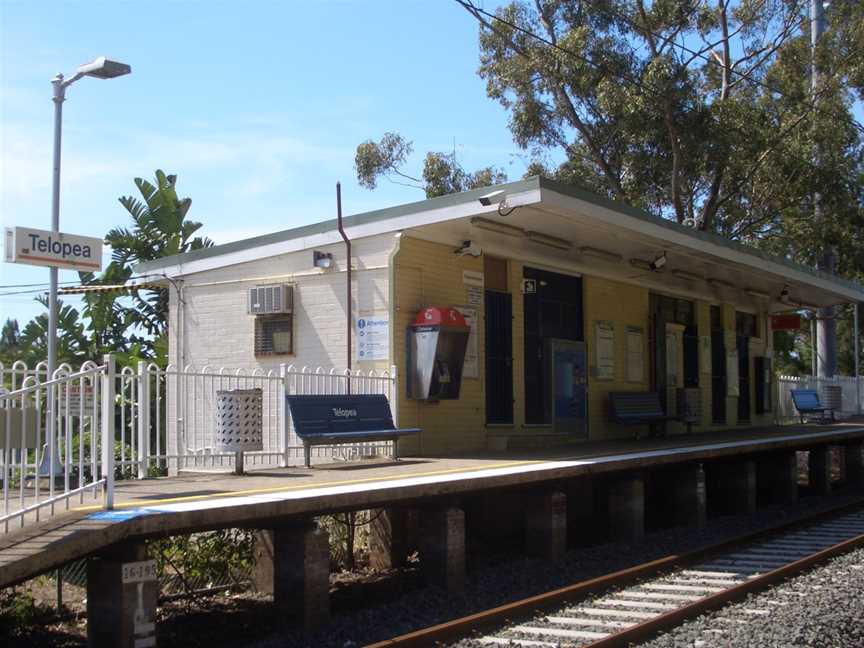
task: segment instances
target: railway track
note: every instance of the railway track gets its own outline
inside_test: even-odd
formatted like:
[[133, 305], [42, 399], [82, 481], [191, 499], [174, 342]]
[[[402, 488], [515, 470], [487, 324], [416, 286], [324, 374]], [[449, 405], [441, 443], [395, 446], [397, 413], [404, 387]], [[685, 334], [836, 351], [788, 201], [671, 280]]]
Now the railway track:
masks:
[[[801, 522], [779, 531], [755, 534], [747, 540], [728, 543], [684, 557], [664, 559], [468, 617], [376, 644], [374, 648], [429, 645], [456, 642], [462, 639], [476, 646], [523, 646], [527, 648], [585, 647], [602, 648], [627, 645], [647, 639], [688, 619], [721, 607], [796, 574], [831, 557], [864, 545], [864, 510], [860, 505], [851, 510], [847, 507], [809, 522]], [[755, 623], [770, 615], [770, 611], [756, 608], [745, 611]]]

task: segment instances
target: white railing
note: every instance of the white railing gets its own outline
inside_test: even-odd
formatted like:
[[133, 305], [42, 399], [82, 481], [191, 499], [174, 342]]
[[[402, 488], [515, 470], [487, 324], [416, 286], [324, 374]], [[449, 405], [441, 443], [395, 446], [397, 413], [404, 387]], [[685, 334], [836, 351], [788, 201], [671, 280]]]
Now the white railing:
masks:
[[[261, 388], [263, 399], [263, 451], [245, 453], [244, 463], [248, 468], [302, 465], [303, 447], [286, 412], [286, 394], [385, 394], [393, 407], [396, 381], [394, 372], [356, 371], [283, 365], [270, 371], [188, 366], [180, 369], [173, 365], [163, 369], [148, 361], [115, 372], [113, 357], [107, 355], [102, 365], [85, 362], [77, 372], [62, 364], [48, 381], [44, 362], [31, 369], [20, 361], [7, 368], [0, 362], [0, 459], [2, 463], [3, 505], [0, 527], [4, 532], [41, 518], [47, 507], [49, 515], [69, 508], [72, 502], [103, 496], [106, 509], [113, 506], [114, 479], [140, 479], [190, 470], [233, 469], [235, 455], [215, 452], [216, 391]], [[315, 446], [313, 456], [337, 459], [381, 454], [390, 445], [387, 441], [346, 446]]]
[[113, 359], [109, 355], [102, 366], [88, 361], [76, 373], [67, 365], [61, 365], [47, 381], [46, 370], [39, 366], [32, 371], [17, 362], [8, 370], [0, 366], [0, 451], [2, 466], [3, 510], [0, 516], [0, 528], [4, 533], [15, 527], [23, 527], [27, 521], [38, 521], [47, 507], [49, 515], [69, 507], [73, 500], [83, 503], [85, 499], [103, 497], [105, 508], [113, 507], [113, 457], [114, 417], [110, 406], [113, 389]]
[[864, 406], [864, 377], [835, 376], [831, 378], [821, 378], [813, 376], [786, 376], [782, 375], [777, 377], [777, 401], [775, 409], [775, 418], [778, 423], [796, 422], [800, 419], [791, 397], [791, 391], [795, 389], [808, 389], [817, 391], [823, 399], [825, 386], [836, 386], [841, 388], [842, 396], [842, 406], [840, 411], [835, 413], [840, 418], [847, 418], [851, 416], [860, 415]]
[[[262, 428], [263, 450], [243, 453], [246, 467], [282, 467], [301, 464], [303, 456], [303, 445], [293, 428], [286, 410], [285, 396], [289, 394], [336, 394], [353, 393], [386, 395], [392, 406], [395, 393], [395, 376], [393, 372], [358, 371], [281, 365], [279, 369], [269, 371], [187, 366], [180, 371], [172, 364], [163, 371], [151, 367], [151, 390], [156, 386], [155, 405], [150, 408], [151, 413], [163, 404], [167, 415], [165, 419], [164, 454], [158, 452], [148, 455], [159, 469], [166, 467], [171, 475], [182, 469], [225, 469], [233, 466], [234, 454], [215, 452], [215, 413], [216, 391], [259, 388], [262, 392]], [[377, 453], [387, 444], [378, 442], [343, 446], [315, 447], [316, 457], [343, 458]], [[157, 445], [161, 435], [155, 429]]]

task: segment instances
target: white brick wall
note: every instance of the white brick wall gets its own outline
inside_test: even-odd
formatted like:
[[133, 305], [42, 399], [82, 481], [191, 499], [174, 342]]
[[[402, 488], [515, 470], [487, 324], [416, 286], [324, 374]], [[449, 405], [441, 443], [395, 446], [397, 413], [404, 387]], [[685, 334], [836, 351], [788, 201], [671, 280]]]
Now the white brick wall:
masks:
[[[264, 370], [277, 369], [281, 363], [312, 366], [345, 367], [346, 306], [345, 275], [346, 262], [344, 245], [340, 243], [318, 249], [334, 254], [334, 269], [317, 274], [312, 265], [312, 250], [307, 250], [195, 274], [184, 277], [184, 363], [199, 368], [205, 365]], [[247, 291], [255, 284], [291, 282], [295, 285], [295, 355], [255, 358], [253, 351], [254, 316], [247, 314]], [[353, 318], [388, 311], [389, 287], [388, 258], [395, 240], [393, 235], [383, 235], [352, 241], [354, 270], [353, 283]], [[176, 294], [172, 289], [169, 328], [172, 363], [176, 358]], [[364, 369], [389, 367], [390, 362], [376, 363], [363, 362], [358, 367]]]
[[[317, 271], [313, 266], [312, 249], [194, 274], [183, 277], [182, 365], [200, 370], [207, 365], [215, 371], [221, 367], [278, 372], [280, 364], [315, 367], [346, 367], [346, 260], [344, 243], [317, 248], [333, 255], [333, 268], [326, 271]], [[247, 313], [247, 290], [255, 284], [294, 283], [294, 355], [254, 357], [254, 316]], [[395, 243], [394, 234], [359, 239], [352, 242], [353, 274], [352, 286], [354, 318], [387, 312], [389, 308], [389, 256]], [[167, 393], [167, 449], [169, 454], [178, 454], [176, 431], [178, 412], [177, 398], [172, 388]], [[199, 421], [195, 414], [210, 410], [202, 400], [197, 407], [187, 399], [187, 437], [191, 440], [209, 425], [209, 421]], [[169, 338], [169, 363], [177, 363], [177, 293], [172, 288], [170, 300]], [[355, 360], [354, 369], [382, 371], [389, 369], [392, 361], [359, 363]], [[265, 418], [274, 415], [269, 399], [265, 393]], [[356, 340], [352, 340], [353, 354], [356, 359]], [[216, 388], [211, 383], [208, 392]], [[198, 392], [196, 399], [205, 397]]]

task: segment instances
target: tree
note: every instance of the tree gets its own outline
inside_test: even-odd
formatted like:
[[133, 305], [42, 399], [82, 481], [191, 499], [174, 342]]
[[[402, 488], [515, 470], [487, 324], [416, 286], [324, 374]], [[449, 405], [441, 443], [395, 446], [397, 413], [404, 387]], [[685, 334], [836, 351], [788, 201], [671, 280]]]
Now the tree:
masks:
[[16, 361], [20, 354], [20, 332], [18, 323], [16, 319], [7, 318], [0, 332], [0, 362], [10, 365]]
[[397, 133], [387, 132], [378, 143], [369, 139], [357, 146], [355, 158], [355, 167], [359, 184], [369, 189], [375, 189], [379, 178], [384, 177], [396, 182], [423, 189], [429, 198], [497, 184], [507, 180], [506, 174], [501, 170], [490, 166], [473, 172], [466, 172], [457, 161], [454, 153], [428, 152], [425, 158], [421, 178], [407, 174], [402, 170], [408, 158], [413, 153], [413, 144]]
[[[510, 112], [510, 129], [516, 143], [539, 159], [534, 169], [678, 221], [738, 239], [760, 238], [799, 213], [809, 215], [813, 188], [828, 183], [832, 189], [844, 188], [831, 206], [848, 224], [849, 184], [861, 167], [860, 134], [849, 111], [849, 94], [844, 85], [860, 74], [860, 33], [845, 27], [850, 9], [831, 13], [833, 38], [824, 39], [825, 78], [818, 107], [809, 99], [806, 3], [802, 0], [773, 1], [751, 0], [663, 0], [647, 3], [642, 0], [515, 0], [490, 14], [469, 0], [456, 0], [480, 22], [480, 74], [487, 82], [487, 94]], [[818, 136], [830, 151], [817, 171], [811, 164], [814, 138]], [[542, 162], [548, 157], [564, 158], [556, 168]]]
[[[58, 303], [58, 363], [66, 362], [75, 366], [86, 360], [98, 361], [105, 353], [115, 353], [120, 364], [133, 364], [138, 359], [148, 358], [164, 362], [167, 356], [167, 340], [168, 290], [149, 290], [127, 296], [111, 293], [94, 292], [84, 294], [81, 312], [67, 304]], [[93, 286], [123, 284], [133, 276], [133, 265], [142, 262], [212, 246], [212, 240], [194, 235], [203, 225], [186, 219], [191, 203], [191, 198], [179, 198], [176, 191], [177, 176], [156, 170], [155, 185], [141, 178], [133, 180], [143, 199], [125, 196], [118, 199], [134, 221], [131, 228], [121, 227], [111, 228], [104, 241], [112, 247], [112, 261], [98, 277], [92, 273], [79, 273], [82, 284]], [[45, 359], [47, 347], [47, 315], [40, 315], [29, 322], [19, 336], [17, 322], [8, 319], [0, 334], [0, 361], [10, 362], [20, 358], [32, 366]], [[38, 301], [46, 306], [45, 297], [38, 297]]]
[[[123, 196], [118, 200], [132, 218], [132, 228], [121, 227], [111, 228], [104, 240], [112, 247], [112, 261], [98, 278], [91, 274], [82, 274], [82, 282], [94, 285], [124, 283], [133, 276], [133, 266], [139, 263], [213, 246], [211, 239], [195, 235], [203, 224], [186, 219], [192, 203], [191, 198], [179, 198], [176, 189], [177, 175], [167, 175], [160, 169], [155, 174], [155, 184], [141, 178], [133, 179], [141, 197]], [[132, 292], [132, 305], [128, 306], [117, 295], [93, 293], [86, 296], [83, 312], [90, 322], [88, 329], [100, 345], [129, 352], [131, 347], [137, 347], [150, 357], [162, 355], [165, 346], [162, 340], [168, 327], [168, 289]]]

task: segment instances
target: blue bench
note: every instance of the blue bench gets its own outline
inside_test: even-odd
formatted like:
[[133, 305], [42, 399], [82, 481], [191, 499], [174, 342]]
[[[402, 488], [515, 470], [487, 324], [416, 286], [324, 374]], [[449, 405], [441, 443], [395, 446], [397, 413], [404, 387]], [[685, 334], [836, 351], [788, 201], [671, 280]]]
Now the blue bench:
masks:
[[398, 441], [401, 437], [420, 433], [420, 428], [395, 428], [388, 400], [385, 395], [287, 395], [286, 400], [295, 431], [303, 443], [305, 466], [310, 467], [312, 445], [333, 445], [362, 442], [393, 441], [393, 458], [398, 461]]
[[797, 389], [799, 390], [790, 390], [794, 405], [799, 414], [801, 422], [803, 425], [805, 415], [818, 413], [820, 416], [820, 421], [824, 422], [825, 416], [825, 412], [831, 412], [831, 421], [835, 421], [834, 412], [832, 409], [822, 405], [817, 392], [813, 390]]
[[[616, 423], [624, 425], [649, 425], [651, 437], [656, 435], [657, 424], [669, 421], [682, 421], [681, 417], [667, 415], [664, 409], [658, 392], [609, 392], [610, 418]], [[687, 422], [688, 433], [690, 433], [692, 422]], [[635, 437], [638, 441], [639, 435], [637, 430]]]

